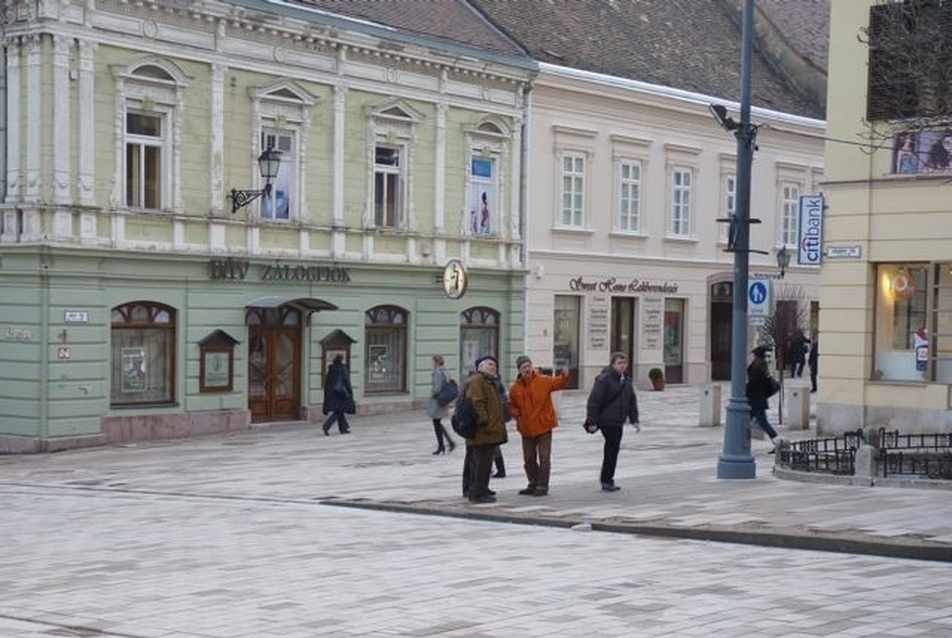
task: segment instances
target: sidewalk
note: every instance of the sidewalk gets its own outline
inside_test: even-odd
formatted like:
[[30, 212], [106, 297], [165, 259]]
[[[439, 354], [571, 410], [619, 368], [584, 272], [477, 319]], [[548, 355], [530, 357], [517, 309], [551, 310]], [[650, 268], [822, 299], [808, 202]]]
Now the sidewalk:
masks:
[[[504, 447], [508, 476], [491, 482], [499, 500], [495, 504], [471, 505], [459, 495], [463, 447], [448, 455], [432, 456], [435, 443], [432, 428], [422, 411], [353, 418], [353, 434], [323, 436], [319, 426], [274, 425], [236, 434], [44, 455], [0, 457], [0, 485], [130, 493], [314, 503], [555, 526], [591, 525], [596, 530], [948, 561], [952, 561], [952, 500], [948, 490], [883, 487], [857, 487], [775, 479], [769, 441], [752, 441], [757, 477], [749, 480], [717, 480], [716, 469], [723, 442], [723, 428], [698, 427], [700, 387], [670, 386], [663, 392], [639, 392], [642, 432], [626, 427], [615, 481], [623, 490], [608, 495], [597, 483], [603, 437], [583, 432], [585, 392], [564, 392], [559, 400], [562, 425], [555, 433], [550, 494], [540, 499], [516, 494], [525, 484], [518, 436], [510, 426], [510, 442]], [[815, 431], [785, 432], [787, 438], [810, 438]], [[727, 403], [730, 388], [724, 386], [723, 403]]]

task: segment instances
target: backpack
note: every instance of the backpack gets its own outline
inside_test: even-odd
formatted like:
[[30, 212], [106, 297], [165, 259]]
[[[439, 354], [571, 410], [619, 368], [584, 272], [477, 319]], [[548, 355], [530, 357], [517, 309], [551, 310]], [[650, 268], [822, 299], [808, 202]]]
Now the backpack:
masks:
[[457, 381], [450, 379], [443, 384], [440, 390], [435, 397], [437, 403], [441, 408], [446, 406], [459, 396], [459, 387]]
[[457, 403], [453, 414], [451, 418], [451, 423], [453, 431], [463, 438], [470, 439], [474, 437], [476, 433], [478, 422], [477, 414], [474, 406], [472, 400], [464, 396]]

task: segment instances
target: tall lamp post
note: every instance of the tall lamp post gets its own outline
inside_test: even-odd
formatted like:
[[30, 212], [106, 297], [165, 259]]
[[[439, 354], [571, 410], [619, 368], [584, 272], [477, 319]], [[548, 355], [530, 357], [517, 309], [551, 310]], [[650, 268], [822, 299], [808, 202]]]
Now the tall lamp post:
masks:
[[750, 121], [753, 8], [754, 0], [745, 0], [743, 9], [742, 40], [740, 122], [735, 122], [726, 115], [726, 109], [719, 105], [711, 105], [711, 111], [725, 129], [733, 131], [737, 140], [737, 205], [735, 214], [730, 217], [730, 250], [734, 252], [731, 376], [731, 396], [728, 404], [723, 449], [718, 461], [716, 478], [725, 479], [755, 478], [756, 466], [751, 453], [749, 428], [750, 420], [749, 405], [746, 398], [746, 379], [748, 304], [750, 207], [751, 177], [756, 128]]

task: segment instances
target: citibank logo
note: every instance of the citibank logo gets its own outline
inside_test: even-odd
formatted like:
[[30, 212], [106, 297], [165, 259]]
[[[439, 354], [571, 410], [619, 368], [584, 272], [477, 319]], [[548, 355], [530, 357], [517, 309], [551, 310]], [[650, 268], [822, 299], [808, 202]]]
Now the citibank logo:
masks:
[[800, 196], [800, 202], [798, 232], [798, 264], [819, 266], [822, 260], [823, 234], [823, 219], [825, 207], [824, 199], [822, 195], [816, 196]]

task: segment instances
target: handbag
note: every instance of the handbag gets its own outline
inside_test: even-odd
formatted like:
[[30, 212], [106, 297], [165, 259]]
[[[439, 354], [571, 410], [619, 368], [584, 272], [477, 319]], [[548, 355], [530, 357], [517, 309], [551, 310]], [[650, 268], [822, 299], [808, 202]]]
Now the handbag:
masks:
[[451, 379], [444, 383], [435, 397], [437, 403], [440, 408], [445, 407], [451, 403], [459, 394], [459, 388], [458, 384], [455, 380]]
[[774, 377], [768, 377], [768, 389], [767, 398], [771, 397], [777, 393], [780, 389], [780, 384]]

